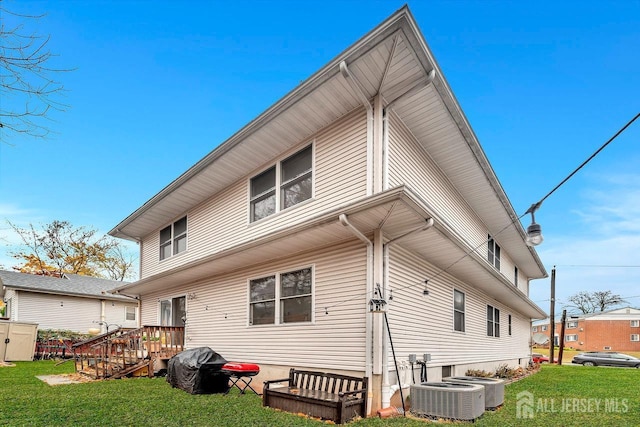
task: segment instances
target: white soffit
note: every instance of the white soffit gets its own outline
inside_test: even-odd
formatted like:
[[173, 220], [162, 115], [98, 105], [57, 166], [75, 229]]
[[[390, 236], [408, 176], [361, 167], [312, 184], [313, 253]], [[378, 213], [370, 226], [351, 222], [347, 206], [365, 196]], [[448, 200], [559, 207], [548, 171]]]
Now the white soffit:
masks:
[[[160, 228], [244, 177], [256, 172], [282, 153], [304, 142], [329, 124], [363, 105], [339, 70], [339, 64], [344, 60], [370, 99], [380, 92], [388, 102], [414, 88], [421, 89], [401, 97], [392, 108], [485, 224], [489, 233], [496, 234], [513, 221], [514, 225], [495, 238], [518, 263], [525, 263], [533, 257], [538, 267], [527, 271], [531, 278], [546, 273], [535, 252], [523, 244], [524, 231], [446, 81], [407, 8], [403, 7], [393, 15], [205, 157], [119, 224], [108, 234], [134, 240], [139, 239]], [[436, 74], [432, 85], [420, 88], [428, 73], [435, 68]]]

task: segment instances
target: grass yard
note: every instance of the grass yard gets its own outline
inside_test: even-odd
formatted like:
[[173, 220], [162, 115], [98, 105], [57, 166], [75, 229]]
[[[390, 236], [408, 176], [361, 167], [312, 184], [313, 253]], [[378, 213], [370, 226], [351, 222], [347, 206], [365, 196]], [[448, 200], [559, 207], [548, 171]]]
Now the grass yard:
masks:
[[[2, 397], [0, 404], [0, 426], [56, 426], [60, 425], [105, 426], [136, 426], [140, 425], [173, 426], [323, 426], [327, 423], [262, 407], [260, 397], [251, 394], [242, 396], [235, 389], [228, 395], [191, 395], [181, 390], [172, 388], [163, 378], [139, 378], [54, 386], [50, 386], [34, 377], [38, 375], [72, 373], [73, 365], [69, 362], [56, 367], [53, 361], [17, 362], [15, 367], [0, 367], [0, 385]], [[488, 412], [475, 422], [473, 426], [530, 426], [551, 425], [574, 426], [640, 426], [640, 407], [638, 389], [640, 370], [636, 369], [569, 366], [544, 366], [539, 373], [507, 386], [504, 406], [496, 412]], [[370, 418], [348, 423], [353, 427], [382, 426], [417, 426], [434, 425], [421, 420], [406, 418], [384, 419]], [[528, 410], [533, 418], [518, 418], [517, 408]], [[449, 423], [463, 425], [469, 423]]]

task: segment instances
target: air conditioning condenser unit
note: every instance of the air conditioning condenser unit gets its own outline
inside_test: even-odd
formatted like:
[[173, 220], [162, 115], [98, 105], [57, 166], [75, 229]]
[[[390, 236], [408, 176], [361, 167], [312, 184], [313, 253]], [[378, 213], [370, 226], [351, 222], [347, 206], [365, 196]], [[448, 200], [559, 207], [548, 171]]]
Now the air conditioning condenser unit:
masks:
[[490, 378], [467, 376], [458, 376], [456, 377], [447, 377], [442, 380], [444, 382], [456, 384], [475, 384], [484, 386], [485, 396], [485, 409], [495, 409], [504, 403], [504, 380], [496, 378]]
[[412, 384], [410, 387], [411, 401], [411, 411], [418, 415], [433, 417], [438, 417], [462, 420], [473, 420], [479, 417], [484, 413], [485, 407], [485, 392], [483, 386], [474, 384], [460, 384], [427, 382], [419, 384]]

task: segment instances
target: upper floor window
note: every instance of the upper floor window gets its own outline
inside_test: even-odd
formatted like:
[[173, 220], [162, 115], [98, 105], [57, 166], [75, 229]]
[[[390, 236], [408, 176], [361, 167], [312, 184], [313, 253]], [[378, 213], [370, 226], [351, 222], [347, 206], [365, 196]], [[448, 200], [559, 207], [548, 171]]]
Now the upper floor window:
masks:
[[312, 318], [312, 271], [310, 267], [300, 270], [273, 275], [249, 281], [249, 312], [251, 325], [292, 323], [301, 322], [310, 322]]
[[534, 333], [538, 331], [538, 327], [537, 326], [533, 326], [532, 331], [533, 333], [534, 331]]
[[546, 325], [542, 325], [541, 329], [543, 332], [548, 330], [548, 326]]
[[464, 332], [465, 330], [465, 294], [457, 290], [454, 290], [454, 330]]
[[640, 327], [640, 320], [631, 320], [630, 323], [630, 327]]
[[160, 232], [160, 260], [163, 260], [186, 250], [187, 238], [187, 217], [185, 216], [172, 224], [164, 228]]
[[250, 185], [250, 221], [254, 222], [295, 205], [312, 197], [313, 179], [313, 155], [312, 146], [311, 145], [283, 160], [267, 170], [252, 178]]
[[500, 270], [500, 247], [494, 240], [491, 236], [488, 236], [488, 259], [489, 263], [499, 270]]
[[490, 305], [487, 305], [487, 336], [500, 337], [500, 313], [499, 309], [494, 307]]
[[567, 329], [577, 328], [578, 324], [578, 322], [576, 321], [570, 321], [568, 322], [567, 323]]

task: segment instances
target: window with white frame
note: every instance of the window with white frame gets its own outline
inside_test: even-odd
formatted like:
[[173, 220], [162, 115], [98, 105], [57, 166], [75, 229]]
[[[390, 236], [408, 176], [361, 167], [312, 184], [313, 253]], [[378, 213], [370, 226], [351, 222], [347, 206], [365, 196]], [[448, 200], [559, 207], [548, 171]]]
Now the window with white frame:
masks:
[[542, 325], [541, 329], [542, 331], [546, 331], [548, 330], [548, 326], [546, 325]]
[[163, 228], [160, 232], [160, 260], [163, 260], [186, 250], [187, 242], [187, 218], [186, 216]]
[[133, 306], [125, 306], [125, 320], [128, 321], [136, 321], [136, 319], [137, 307]]
[[631, 334], [630, 339], [633, 342], [640, 342], [640, 334]]
[[454, 290], [454, 330], [456, 331], [465, 332], [465, 294], [457, 290]]
[[260, 220], [277, 212], [286, 209], [311, 198], [313, 190], [313, 154], [312, 145], [309, 146], [285, 159], [251, 179], [250, 184], [250, 221], [252, 222]]
[[578, 335], [576, 334], [572, 334], [570, 335], [566, 335], [565, 340], [565, 341], [569, 342], [573, 342], [578, 341]]
[[500, 247], [490, 235], [488, 237], [488, 260], [491, 265], [493, 265], [496, 269], [500, 270], [500, 254], [501, 250]]
[[630, 327], [631, 327], [635, 328], [640, 327], [640, 320], [631, 320], [630, 323]]
[[578, 322], [576, 321], [571, 321], [567, 322], [567, 329], [570, 329], [577, 328], [578, 324]]
[[490, 305], [487, 305], [487, 336], [500, 337], [500, 313], [499, 309]]
[[250, 280], [249, 285], [249, 323], [253, 325], [278, 324], [308, 322], [312, 321], [312, 268], [306, 268], [299, 270], [277, 274], [261, 278]]
[[532, 328], [532, 332], [536, 333], [538, 331], [538, 327], [536, 326], [535, 326]]

